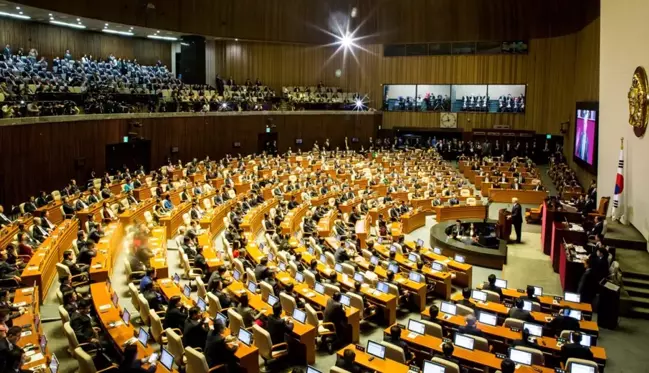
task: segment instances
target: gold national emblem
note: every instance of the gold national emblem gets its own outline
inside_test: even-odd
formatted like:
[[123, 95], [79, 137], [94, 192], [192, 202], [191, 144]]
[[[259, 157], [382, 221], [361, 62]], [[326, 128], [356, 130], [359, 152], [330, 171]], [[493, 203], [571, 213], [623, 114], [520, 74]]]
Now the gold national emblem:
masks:
[[632, 84], [629, 90], [628, 96], [629, 110], [629, 124], [633, 126], [635, 135], [638, 137], [642, 137], [646, 130], [649, 117], [648, 112], [648, 106], [649, 100], [647, 74], [645, 70], [642, 66], [638, 66], [635, 71], [632, 80]]

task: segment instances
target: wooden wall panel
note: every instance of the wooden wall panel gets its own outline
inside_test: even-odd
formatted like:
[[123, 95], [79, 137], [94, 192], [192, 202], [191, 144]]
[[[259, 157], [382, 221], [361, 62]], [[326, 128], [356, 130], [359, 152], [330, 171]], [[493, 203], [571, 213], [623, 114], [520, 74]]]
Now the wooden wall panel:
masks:
[[[258, 134], [265, 132], [266, 124], [274, 125], [278, 136], [278, 149], [283, 152], [290, 147], [296, 152], [295, 138], [303, 138], [302, 150], [310, 150], [316, 140], [321, 144], [329, 137], [332, 146], [343, 146], [345, 137], [356, 137], [365, 142], [371, 136], [376, 136], [376, 131], [381, 121], [381, 114], [305, 114], [272, 115], [244, 114], [137, 119], [143, 126], [137, 130], [141, 137], [151, 141], [151, 167], [158, 167], [165, 163], [169, 158], [187, 160], [208, 155], [213, 159], [220, 159], [227, 154], [248, 154], [258, 152]], [[65, 185], [70, 178], [76, 178], [79, 182], [87, 180], [93, 169], [99, 176], [106, 168], [106, 145], [119, 143], [129, 131], [131, 119], [107, 119], [0, 126], [0, 203], [8, 207], [23, 201], [40, 190], [50, 191]], [[171, 155], [171, 147], [178, 147], [178, 153]], [[233, 142], [241, 142], [241, 148], [233, 148]], [[75, 167], [75, 160], [81, 161], [83, 166]]]
[[36, 48], [41, 56], [46, 57], [51, 67], [51, 60], [56, 57], [63, 58], [66, 49], [70, 49], [74, 59], [80, 59], [85, 54], [104, 59], [112, 53], [117, 57], [128, 59], [137, 59], [140, 64], [153, 65], [159, 60], [171, 69], [171, 43], [139, 38], [121, 37], [97, 32], [78, 30], [65, 27], [52, 26], [47, 24], [20, 21], [4, 18], [0, 18], [0, 37], [4, 49], [4, 44], [10, 44], [15, 54], [21, 46], [26, 55], [31, 48]]
[[61, 1], [39, 0], [18, 0], [19, 3], [69, 14], [142, 27], [225, 38], [235, 38], [251, 40], [325, 44], [333, 40], [330, 35], [318, 29], [333, 31], [332, 23], [349, 15], [353, 6], [358, 8], [358, 18], [352, 20], [352, 29], [360, 26], [359, 35], [372, 36], [365, 41], [369, 43], [403, 43], [448, 41], [513, 40], [558, 36], [575, 32], [599, 16], [599, 0], [432, 0], [217, 0], [185, 0], [181, 1], [159, 0], [136, 1], [130, 0], [114, 0], [106, 3], [93, 0], [71, 0]]

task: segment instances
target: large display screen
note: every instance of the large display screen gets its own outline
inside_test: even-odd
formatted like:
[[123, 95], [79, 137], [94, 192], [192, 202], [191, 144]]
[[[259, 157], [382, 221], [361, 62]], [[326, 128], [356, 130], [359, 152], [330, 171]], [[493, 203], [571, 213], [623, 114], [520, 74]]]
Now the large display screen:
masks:
[[487, 95], [488, 87], [487, 85], [453, 85], [451, 89], [451, 99], [452, 103], [451, 108], [453, 112], [488, 112], [488, 102], [489, 100]]
[[384, 110], [389, 111], [416, 111], [417, 93], [416, 85], [384, 85]]
[[589, 170], [592, 173], [596, 172], [597, 160], [597, 145], [599, 112], [597, 103], [587, 102], [581, 102], [576, 104], [574, 147], [573, 160]]
[[494, 113], [521, 113], [525, 112], [525, 103], [526, 85], [488, 85], [489, 110], [487, 111]]
[[450, 111], [450, 103], [451, 85], [417, 85], [417, 96], [418, 100], [417, 105], [418, 111], [446, 112]]

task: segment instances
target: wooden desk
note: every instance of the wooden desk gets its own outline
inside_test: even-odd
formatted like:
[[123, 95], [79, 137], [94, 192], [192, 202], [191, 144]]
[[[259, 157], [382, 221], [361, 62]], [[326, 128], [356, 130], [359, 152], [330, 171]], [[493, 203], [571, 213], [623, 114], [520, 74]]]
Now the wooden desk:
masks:
[[339, 207], [340, 211], [344, 214], [351, 214], [356, 206], [361, 202], [361, 198], [357, 197], [353, 199], [345, 202], [339, 205]]
[[178, 230], [179, 227], [184, 224], [183, 219], [183, 215], [190, 212], [191, 206], [191, 202], [184, 202], [174, 208], [169, 216], [162, 217], [158, 220], [160, 220], [160, 224], [166, 228], [167, 238], [172, 239]]
[[66, 220], [57, 226], [47, 238], [35, 251], [32, 257], [23, 271], [21, 277], [22, 283], [30, 285], [36, 283], [39, 291], [39, 302], [43, 301], [54, 279], [57, 275], [56, 264], [62, 262], [64, 252], [72, 247], [72, 242], [76, 237], [78, 229], [78, 221], [76, 220]]
[[151, 196], [151, 191], [150, 187], [145, 184], [147, 183], [143, 183], [143, 187], [136, 189], [133, 190], [133, 194], [135, 198], [139, 201], [143, 201], [147, 200], [152, 197]]
[[144, 217], [146, 210], [151, 212], [155, 203], [155, 199], [149, 199], [147, 200], [140, 200], [140, 203], [137, 205], [130, 205], [130, 208], [125, 211], [119, 215], [119, 220], [126, 226], [130, 225], [136, 222], [145, 222], [145, 217]]
[[512, 198], [518, 198], [520, 204], [528, 204], [539, 205], [548, 197], [549, 193], [546, 191], [520, 190], [503, 189], [489, 189], [488, 195], [490, 199], [494, 202], [507, 203], [511, 203]]
[[438, 206], [434, 207], [436, 218], [435, 218], [438, 223], [444, 221], [461, 219], [484, 219], [487, 212], [487, 207], [478, 201], [476, 206], [461, 205], [449, 206]]
[[[422, 260], [428, 259], [428, 261], [439, 261], [445, 263], [452, 273], [456, 275], [454, 279], [452, 277], [452, 283], [464, 287], [472, 287], [472, 265], [458, 262], [451, 258], [441, 255], [435, 254], [434, 251], [429, 248], [422, 247], [419, 253]], [[415, 243], [411, 241], [405, 244], [414, 249], [415, 247]]]
[[90, 215], [94, 215], [94, 222], [98, 223], [102, 221], [101, 210], [105, 202], [109, 208], [113, 203], [118, 203], [122, 199], [121, 195], [117, 195], [110, 198], [102, 200], [89, 206], [83, 210], [77, 211], [76, 215], [79, 219], [81, 227], [85, 230], [85, 225]]
[[388, 216], [389, 212], [389, 210], [392, 206], [392, 204], [386, 204], [380, 207], [376, 208], [371, 208], [368, 214], [372, 219], [373, 222], [379, 221], [378, 220], [379, 215], [383, 215], [384, 218]]
[[336, 353], [341, 358], [343, 357], [345, 350], [349, 349], [355, 352], [355, 363], [365, 368], [376, 372], [387, 373], [408, 373], [409, 369], [408, 366], [389, 359], [382, 359], [374, 358], [365, 352], [358, 351], [353, 344], [350, 344]]
[[[472, 299], [470, 300], [476, 308], [485, 310], [499, 315], [499, 320], [503, 321], [508, 316], [510, 308], [501, 303], [489, 302], [481, 303]], [[580, 326], [581, 330], [589, 334], [599, 335], [599, 329], [596, 322], [584, 320], [580, 320]], [[552, 318], [550, 314], [541, 312], [531, 312], [531, 314], [534, 318], [536, 323], [540, 323], [544, 325], [548, 324]], [[454, 301], [462, 300], [462, 294], [456, 293], [450, 299]]]
[[[125, 342], [137, 335], [134, 328], [130, 324], [127, 325], [122, 322], [121, 315], [122, 311], [121, 308], [116, 308], [112, 303], [112, 296], [113, 290], [109, 289], [106, 282], [99, 282], [90, 285], [91, 296], [98, 320], [105, 332], [104, 334], [109, 336], [118, 350], [122, 352]], [[137, 357], [142, 359], [151, 355], [154, 351], [150, 343], [145, 347], [137, 341], [136, 344], [138, 351]], [[158, 364], [155, 371], [157, 373], [169, 373], [161, 364]], [[107, 310], [100, 311], [100, 307], [106, 305], [111, 305]]]
[[[41, 365], [48, 364], [51, 357], [50, 353], [50, 349], [46, 347], [45, 351], [40, 349], [40, 336], [44, 334], [41, 321], [37, 329], [35, 326], [35, 317], [38, 316], [40, 320], [40, 303], [38, 297], [39, 290], [32, 287], [17, 289], [13, 300], [13, 304], [23, 304], [26, 312], [13, 320], [13, 326], [22, 326], [29, 325], [30, 329], [24, 328], [22, 331], [23, 335], [21, 337], [17, 343], [18, 346], [23, 348], [28, 344], [38, 346], [37, 353], [27, 358], [27, 362], [21, 366], [21, 369], [30, 369]], [[39, 351], [43, 357], [37, 357]], [[28, 336], [23, 334], [27, 332], [31, 332]], [[32, 302], [34, 305], [33, 309], [31, 306]]]
[[[554, 297], [546, 295], [543, 295], [538, 298], [543, 309], [547, 309], [550, 313], [555, 312], [567, 306], [573, 309], [578, 310], [582, 312], [586, 319], [591, 319], [587, 316], [592, 314], [592, 308], [591, 304], [587, 303], [580, 303], [568, 302], [564, 300], [555, 301]], [[526, 293], [520, 293], [517, 289], [506, 288], [502, 289], [503, 297], [512, 300], [516, 299], [525, 294]]]
[[[259, 354], [258, 349], [254, 344], [250, 346], [240, 343], [235, 355], [242, 369], [248, 373], [259, 373]], [[174, 296], [179, 296], [183, 305], [188, 309], [197, 304], [193, 299], [185, 297], [181, 289], [173, 283], [172, 279], [166, 278], [162, 278], [157, 281], [158, 287], [163, 296], [168, 300]], [[204, 316], [209, 318], [209, 314], [205, 312]], [[228, 329], [225, 334], [230, 334]]]
[[412, 232], [416, 229], [425, 226], [426, 220], [426, 214], [422, 209], [418, 209], [401, 216], [401, 221], [403, 225], [402, 230], [403, 233], [408, 234]]
[[306, 214], [310, 206], [306, 203], [302, 203], [292, 210], [287, 213], [281, 225], [281, 233], [285, 235], [292, 235], [300, 230], [300, 224], [302, 221], [302, 219]]
[[154, 255], [150, 260], [149, 266], [154, 269], [157, 277], [161, 278], [165, 278], [169, 276], [168, 272], [167, 255], [167, 237], [166, 228], [158, 226], [152, 229], [151, 234], [148, 240], [148, 246]]
[[254, 239], [259, 231], [261, 231], [263, 227], [262, 222], [264, 218], [264, 215], [269, 213], [272, 208], [276, 207], [279, 203], [277, 199], [273, 198], [273, 199], [266, 201], [262, 204], [257, 206], [246, 213], [242, 220], [241, 229], [246, 233], [250, 233]]
[[[465, 365], [478, 365], [490, 369], [499, 370], [501, 366], [502, 360], [495, 355], [489, 352], [478, 350], [469, 350], [456, 347], [453, 352], [453, 356], [461, 361]], [[401, 338], [408, 343], [426, 351], [432, 351], [438, 354], [442, 353], [441, 347], [443, 340], [439, 338], [428, 335], [415, 335], [413, 338], [408, 330], [402, 328]], [[528, 372], [553, 373], [554, 369], [541, 366], [530, 367], [522, 366], [515, 371], [518, 372]], [[383, 331], [389, 335], [389, 327]]]
[[106, 227], [104, 231], [104, 235], [96, 246], [97, 254], [92, 260], [89, 270], [90, 280], [93, 282], [101, 282], [105, 281], [112, 275], [116, 260], [123, 248], [122, 243], [124, 235], [124, 225], [120, 222], [113, 222]]
[[335, 221], [336, 211], [332, 210], [319, 220], [317, 227], [318, 232], [318, 236], [323, 237], [329, 237], [333, 228]]
[[[291, 333], [296, 336], [301, 344], [305, 346], [306, 354], [306, 360], [308, 364], [314, 364], [316, 358], [315, 354], [316, 350], [316, 346], [315, 339], [318, 331], [313, 326], [294, 321], [294, 327]], [[231, 294], [238, 300], [242, 294], [247, 294], [249, 299], [249, 306], [259, 312], [263, 312], [264, 315], [270, 315], [272, 312], [272, 307], [261, 299], [261, 295], [250, 293], [241, 282], [234, 280], [227, 288], [228, 292]]]
[[227, 215], [231, 209], [231, 207], [235, 202], [235, 200], [229, 200], [224, 203], [218, 206], [213, 207], [212, 210], [206, 212], [200, 220], [199, 223], [201, 228], [204, 229], [209, 236], [210, 243], [215, 237], [220, 232], [224, 229], [224, 224], [223, 220]]
[[355, 225], [355, 233], [360, 242], [360, 248], [363, 249], [367, 248], [367, 238], [369, 237], [370, 233], [371, 218], [366, 215], [366, 216], [358, 220]]
[[[556, 274], [560, 272], [560, 262], [561, 250], [563, 250], [563, 243], [565, 242], [583, 246], [587, 244], [588, 240], [587, 234], [581, 225], [578, 226], [582, 229], [571, 229], [563, 222], [558, 222], [554, 221], [552, 225], [552, 233], [551, 250], [550, 254], [553, 268]], [[576, 291], [580, 277], [580, 276], [571, 282], [570, 290], [564, 288], [565, 290]]]

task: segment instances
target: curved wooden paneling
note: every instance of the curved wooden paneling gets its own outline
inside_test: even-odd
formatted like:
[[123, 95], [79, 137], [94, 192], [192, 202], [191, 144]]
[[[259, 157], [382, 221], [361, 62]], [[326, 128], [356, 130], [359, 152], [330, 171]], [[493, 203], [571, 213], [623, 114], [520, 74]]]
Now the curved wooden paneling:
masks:
[[409, 0], [199, 0], [172, 1], [168, 0], [116, 0], [105, 2], [90, 0], [51, 1], [47, 0], [18, 0], [22, 4], [84, 17], [143, 27], [210, 36], [256, 40], [324, 44], [332, 41], [331, 37], [318, 29], [332, 30], [331, 20], [349, 15], [352, 7], [357, 7], [359, 16], [352, 22], [362, 25], [358, 35], [374, 35], [366, 42], [381, 43], [399, 42], [404, 43], [446, 41], [511, 40], [565, 35], [579, 30], [599, 15], [599, 0]]
[[[356, 114], [341, 112], [315, 113], [290, 113], [286, 114], [240, 113], [197, 115], [188, 114], [183, 116], [148, 118], [142, 115], [131, 118], [127, 115], [117, 115], [118, 119], [95, 119], [91, 116], [73, 117], [71, 121], [63, 121], [63, 116], [54, 122], [10, 125], [0, 125], [0, 203], [8, 207], [23, 201], [40, 190], [52, 190], [65, 185], [70, 178], [77, 178], [79, 182], [89, 179], [90, 171], [103, 172], [106, 166], [106, 145], [118, 143], [131, 131], [130, 123], [135, 120], [143, 125], [135, 129], [145, 140], [151, 140], [151, 166], [156, 168], [167, 162], [168, 158], [187, 160], [209, 156], [213, 159], [220, 159], [227, 153], [251, 154], [258, 151], [258, 134], [264, 133], [267, 124], [274, 125], [278, 136], [278, 148], [282, 153], [290, 147], [297, 152], [296, 138], [303, 139], [302, 150], [310, 150], [316, 140], [321, 144], [329, 137], [332, 146], [343, 146], [345, 137], [356, 137], [366, 143], [370, 136], [376, 136], [376, 130], [381, 121], [381, 114]], [[84, 166], [74, 167], [77, 159], [83, 159]], [[233, 148], [233, 142], [240, 142], [240, 148]], [[178, 147], [178, 153], [171, 154], [172, 147]]]
[[27, 54], [31, 48], [36, 48], [41, 56], [45, 56], [51, 66], [52, 59], [56, 57], [63, 58], [66, 49], [70, 50], [75, 59], [80, 59], [84, 53], [99, 58], [105, 58], [112, 54], [119, 58], [132, 59], [136, 58], [140, 64], [153, 65], [159, 60], [171, 69], [171, 43], [146, 39], [122, 37], [101, 33], [86, 31], [82, 31], [64, 27], [59, 27], [41, 23], [18, 21], [0, 17], [0, 39], [4, 45], [9, 43], [12, 47], [15, 54], [20, 47]]

